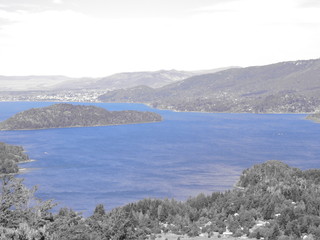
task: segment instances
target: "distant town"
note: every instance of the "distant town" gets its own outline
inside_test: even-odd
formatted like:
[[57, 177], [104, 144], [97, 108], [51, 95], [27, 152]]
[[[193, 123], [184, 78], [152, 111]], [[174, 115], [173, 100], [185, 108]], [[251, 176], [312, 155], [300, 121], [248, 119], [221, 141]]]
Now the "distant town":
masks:
[[39, 91], [31, 91], [25, 92], [26, 91], [17, 92], [4, 92], [0, 93], [0, 101], [7, 101], [5, 102], [12, 101], [40, 101], [63, 102], [97, 102], [98, 97], [106, 92], [106, 90], [67, 90], [63, 91], [53, 91], [55, 92], [49, 91], [45, 92]]

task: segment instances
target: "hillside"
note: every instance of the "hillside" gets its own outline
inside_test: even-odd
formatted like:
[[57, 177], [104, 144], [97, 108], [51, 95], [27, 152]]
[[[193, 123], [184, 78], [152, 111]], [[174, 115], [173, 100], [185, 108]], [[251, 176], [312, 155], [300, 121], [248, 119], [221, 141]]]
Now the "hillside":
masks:
[[227, 67], [225, 68], [221, 68], [208, 70], [194, 71], [161, 70], [157, 71], [126, 72], [114, 74], [109, 76], [97, 78], [84, 77], [82, 78], [74, 78], [63, 76], [48, 75], [46, 76], [0, 76], [0, 92], [13, 94], [16, 95], [24, 95], [33, 94], [29, 91], [38, 91], [37, 95], [42, 93], [40, 92], [47, 91], [57, 93], [64, 91], [95, 90], [99, 90], [103, 89], [108, 90], [122, 89], [134, 87], [141, 85], [145, 85], [154, 88], [161, 87], [196, 75], [200, 75], [206, 73], [211, 73], [221, 71], [231, 67]]
[[201, 72], [192, 72], [172, 70], [159, 70], [161, 71], [139, 72], [128, 72], [113, 74], [114, 75], [98, 78], [73, 78], [62, 76], [0, 76], [0, 92], [29, 91], [48, 91], [71, 90], [80, 90], [87, 89], [85, 90], [102, 89], [118, 89], [134, 87], [140, 85], [144, 85], [152, 87], [161, 87], [168, 84], [185, 79], [194, 75], [201, 74]]
[[258, 66], [243, 68], [236, 68], [209, 74], [194, 76], [179, 82], [175, 83], [156, 89], [152, 89], [141, 87], [130, 89], [126, 91], [120, 90], [116, 91], [112, 91], [100, 96], [99, 100], [105, 102], [140, 102], [152, 104], [154, 107], [184, 111], [223, 112], [244, 112], [267, 113], [280, 113], [284, 112], [289, 113], [314, 112], [320, 106], [320, 59], [313, 60], [304, 60], [288, 62], [284, 62], [263, 66]]
[[55, 104], [48, 107], [36, 108], [21, 112], [0, 123], [0, 130], [23, 130], [38, 129], [55, 128], [78, 127], [100, 126], [139, 123], [154, 122], [162, 120], [161, 116], [155, 113], [150, 112], [128, 111], [109, 111], [100, 107], [80, 105], [64, 104]]
[[301, 170], [289, 166], [283, 162], [272, 160], [264, 163], [255, 165], [250, 168], [244, 170], [234, 189], [223, 193], [213, 193], [207, 196], [203, 194], [191, 198], [183, 203], [172, 200], [158, 200], [146, 199], [121, 208], [128, 216], [132, 216], [132, 222], [138, 222], [136, 227], [142, 231], [148, 229], [152, 232], [161, 231], [194, 237], [203, 234], [210, 236], [215, 236], [219, 233], [231, 234], [236, 237], [245, 236], [256, 238], [289, 240], [306, 239], [320, 239], [319, 203], [320, 195], [319, 189], [320, 175], [320, 169]]
[[56, 85], [54, 88], [56, 90], [62, 90], [68, 89], [75, 90], [84, 89], [88, 90], [93, 89], [103, 89], [107, 90], [124, 89], [130, 88], [142, 85], [147, 86], [153, 88], [157, 88], [162, 87], [169, 84], [180, 81], [193, 76], [200, 75], [204, 73], [211, 73], [221, 71], [229, 68], [225, 68], [221, 68], [209, 70], [197, 71], [188, 71], [166, 70], [153, 71], [133, 72], [126, 72], [114, 74], [106, 77], [88, 80], [84, 79], [78, 79], [71, 81], [66, 81]]
[[161, 71], [147, 72], [131, 72], [119, 73], [109, 76], [97, 79], [94, 81], [87, 81], [87, 82], [79, 80], [71, 82], [66, 82], [59, 85], [55, 86], [56, 89], [115, 89], [129, 88], [134, 87], [140, 85], [144, 85], [156, 88], [157, 87], [161, 87], [168, 84], [185, 79], [194, 75], [193, 73], [184, 71], [168, 70], [159, 70]]
[[0, 142], [0, 175], [4, 174], [17, 173], [18, 171], [18, 165], [16, 165], [20, 162], [26, 161], [29, 159], [28, 157], [24, 152], [23, 148], [19, 146], [17, 146], [6, 144], [2, 142]]
[[[302, 239], [309, 240], [320, 239], [320, 186], [320, 169], [301, 170], [291, 167], [282, 162], [275, 160], [255, 165], [243, 171], [234, 189], [224, 192], [215, 192], [209, 195], [200, 194], [182, 202], [171, 199], [144, 199], [106, 212], [102, 204], [98, 204], [90, 217], [84, 218], [79, 214], [68, 208], [63, 208], [57, 213], [51, 214], [50, 209], [55, 205], [50, 201], [34, 200], [34, 190], [28, 190], [19, 180], [12, 178], [3, 182], [0, 191], [0, 208], [1, 236], [5, 239], [15, 236], [20, 239], [45, 239], [68, 239], [153, 239], [202, 239], [206, 238], [215, 239], [228, 236], [272, 240], [295, 240]], [[32, 201], [38, 204], [27, 204]], [[204, 237], [198, 238], [199, 234]]]

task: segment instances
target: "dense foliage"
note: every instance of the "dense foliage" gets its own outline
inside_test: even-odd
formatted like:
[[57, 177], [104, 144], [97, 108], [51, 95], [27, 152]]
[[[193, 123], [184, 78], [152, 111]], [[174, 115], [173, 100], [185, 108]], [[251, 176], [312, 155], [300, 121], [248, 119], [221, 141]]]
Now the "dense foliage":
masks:
[[37, 129], [53, 128], [76, 127], [101, 126], [111, 125], [139, 123], [162, 121], [162, 117], [158, 114], [151, 112], [143, 112], [130, 110], [124, 111], [109, 111], [103, 108], [92, 106], [81, 105], [63, 104], [55, 104], [50, 106], [41, 108], [35, 108], [21, 112], [2, 122], [0, 122], [0, 130], [14, 130]]
[[28, 160], [28, 157], [24, 152], [23, 148], [19, 146], [9, 145], [2, 142], [0, 142], [0, 175], [3, 174], [17, 173], [18, 171], [18, 167], [17, 163]]
[[243, 171], [239, 181], [234, 189], [223, 193], [216, 192], [209, 195], [201, 194], [184, 202], [166, 199], [146, 199], [106, 212], [103, 205], [97, 205], [92, 216], [85, 218], [71, 209], [64, 208], [54, 215], [49, 210], [55, 205], [50, 201], [41, 201], [33, 196], [35, 189], [29, 190], [22, 184], [22, 180], [7, 177], [3, 179], [0, 194], [0, 239], [139, 239], [154, 238], [155, 234], [169, 231], [178, 234], [186, 234], [190, 236], [197, 236], [201, 233], [208, 233], [208, 238], [215, 232], [222, 234], [227, 230], [237, 237], [245, 235], [251, 238], [277, 239], [281, 240], [292, 239], [320, 239], [320, 170], [314, 169], [303, 171], [289, 166], [279, 161], [269, 161]]

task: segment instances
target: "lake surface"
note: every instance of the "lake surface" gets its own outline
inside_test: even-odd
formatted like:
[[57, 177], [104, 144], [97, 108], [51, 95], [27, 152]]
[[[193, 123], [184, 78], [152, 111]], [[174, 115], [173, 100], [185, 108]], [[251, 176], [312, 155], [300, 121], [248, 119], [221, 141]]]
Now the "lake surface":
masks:
[[[87, 215], [91, 214], [97, 204], [102, 203], [108, 209], [148, 197], [155, 198], [175, 198], [179, 200], [185, 200], [202, 192], [208, 194], [214, 191], [221, 191], [231, 189], [244, 169], [267, 160], [281, 160], [292, 166], [304, 169], [320, 167], [320, 125], [304, 119], [306, 115], [300, 114], [230, 114], [182, 113], [153, 109], [141, 104], [110, 104], [99, 103], [93, 104], [111, 110], [121, 110], [130, 109], [159, 112], [163, 117], [163, 122], [155, 123], [100, 127], [55, 129], [24, 131], [0, 131], [0, 141], [23, 146], [31, 159], [37, 160], [20, 166], [33, 169], [20, 175], [28, 186], [39, 185], [37, 196], [43, 199], [54, 199], [59, 203], [58, 207], [70, 207]], [[53, 103], [21, 102], [0, 102], [0, 121], [5, 119], [20, 111], [35, 107], [44, 107]]]

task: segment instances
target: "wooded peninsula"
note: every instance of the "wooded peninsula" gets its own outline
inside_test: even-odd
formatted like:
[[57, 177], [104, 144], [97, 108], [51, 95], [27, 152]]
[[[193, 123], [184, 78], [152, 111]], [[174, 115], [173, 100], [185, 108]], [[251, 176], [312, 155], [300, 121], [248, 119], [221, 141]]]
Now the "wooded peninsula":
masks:
[[0, 142], [0, 176], [4, 174], [13, 174], [18, 173], [19, 168], [18, 167], [18, 163], [24, 162], [29, 160], [29, 159], [28, 155], [24, 153], [24, 149], [20, 146], [16, 146], [7, 144], [2, 142]]

